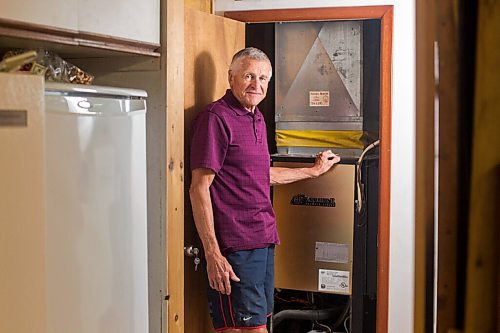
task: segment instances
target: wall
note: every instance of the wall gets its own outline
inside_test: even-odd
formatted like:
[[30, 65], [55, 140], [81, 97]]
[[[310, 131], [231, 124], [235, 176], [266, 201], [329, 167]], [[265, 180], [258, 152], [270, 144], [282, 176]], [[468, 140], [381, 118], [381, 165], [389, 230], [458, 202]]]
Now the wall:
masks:
[[414, 239], [415, 217], [414, 209], [415, 195], [415, 16], [415, 0], [394, 0], [390, 1], [372, 0], [360, 0], [356, 1], [342, 0], [243, 0], [239, 1], [227, 0], [215, 0], [215, 13], [223, 15], [223, 11], [294, 8], [361, 6], [394, 5], [392, 101], [391, 193], [390, 265], [389, 270], [389, 314], [388, 325], [390, 333], [413, 332], [414, 273]]

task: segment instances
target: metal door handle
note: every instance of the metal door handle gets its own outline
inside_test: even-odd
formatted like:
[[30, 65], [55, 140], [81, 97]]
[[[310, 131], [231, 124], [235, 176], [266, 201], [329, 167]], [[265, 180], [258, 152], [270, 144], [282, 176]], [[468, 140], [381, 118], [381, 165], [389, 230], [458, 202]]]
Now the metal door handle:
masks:
[[197, 257], [199, 253], [199, 249], [198, 248], [193, 246], [194, 245], [191, 245], [184, 247], [184, 254], [189, 257]]

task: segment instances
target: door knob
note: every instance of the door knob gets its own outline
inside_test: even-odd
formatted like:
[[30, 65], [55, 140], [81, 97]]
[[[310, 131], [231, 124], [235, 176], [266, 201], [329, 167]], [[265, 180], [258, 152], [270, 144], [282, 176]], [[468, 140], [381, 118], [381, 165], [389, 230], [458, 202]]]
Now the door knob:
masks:
[[198, 248], [193, 246], [194, 245], [191, 245], [184, 247], [184, 254], [189, 257], [197, 257], [199, 253], [199, 249]]
[[199, 250], [198, 248], [191, 245], [184, 247], [184, 252], [187, 257], [194, 257], [195, 271], [197, 271], [197, 268], [201, 261], [199, 257], [198, 256]]

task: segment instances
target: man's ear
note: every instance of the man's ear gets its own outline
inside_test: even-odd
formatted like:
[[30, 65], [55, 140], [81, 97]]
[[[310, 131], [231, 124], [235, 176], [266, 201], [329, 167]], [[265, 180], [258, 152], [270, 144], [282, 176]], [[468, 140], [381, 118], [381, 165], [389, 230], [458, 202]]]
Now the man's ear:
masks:
[[228, 70], [228, 83], [231, 84], [232, 79], [232, 75], [231, 70]]

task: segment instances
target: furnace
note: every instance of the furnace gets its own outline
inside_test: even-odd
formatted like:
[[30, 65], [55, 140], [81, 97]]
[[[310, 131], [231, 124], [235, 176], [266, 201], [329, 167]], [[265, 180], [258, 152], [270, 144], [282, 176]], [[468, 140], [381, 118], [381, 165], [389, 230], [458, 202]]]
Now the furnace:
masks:
[[[355, 165], [341, 164], [335, 166], [321, 177], [275, 187], [273, 203], [278, 223], [278, 230], [282, 243], [276, 251], [275, 287], [280, 288], [311, 291], [331, 292], [341, 294], [351, 294], [353, 255], [354, 212]], [[308, 162], [276, 162], [274, 166], [287, 167], [304, 167]]]

